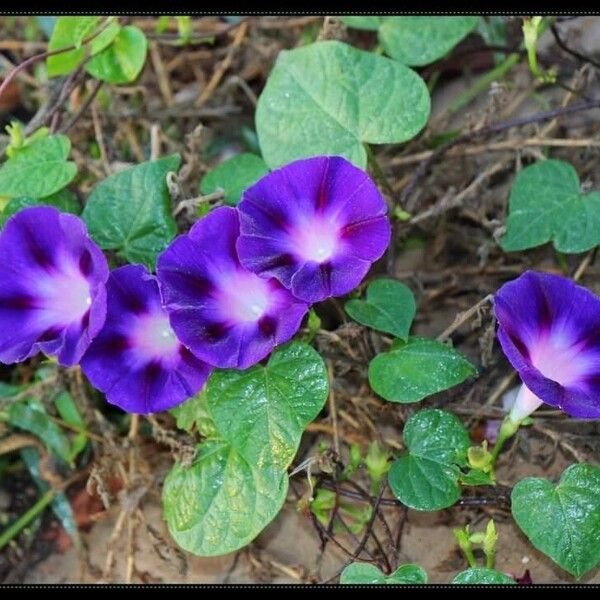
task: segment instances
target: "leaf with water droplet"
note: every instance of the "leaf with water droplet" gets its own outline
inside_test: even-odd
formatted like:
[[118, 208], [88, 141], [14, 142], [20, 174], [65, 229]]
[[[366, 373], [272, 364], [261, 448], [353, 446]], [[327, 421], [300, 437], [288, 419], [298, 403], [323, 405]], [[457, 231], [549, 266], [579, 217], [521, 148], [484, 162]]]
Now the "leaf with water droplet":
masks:
[[517, 524], [536, 548], [548, 556], [560, 566], [576, 577], [580, 577], [600, 563], [600, 467], [589, 464], [575, 464], [565, 469], [556, 485], [543, 478], [531, 477], [523, 479], [516, 484], [511, 493], [512, 514]]
[[501, 572], [489, 568], [475, 567], [466, 570], [458, 574], [452, 581], [453, 584], [472, 585], [496, 585], [500, 584], [505, 585], [516, 585], [516, 581], [511, 577]]
[[393, 463], [388, 474], [388, 482], [395, 496], [404, 504], [416, 510], [427, 511], [439, 510], [452, 505], [460, 498], [459, 478], [461, 474], [460, 467], [467, 465], [467, 453], [470, 443], [469, 436], [464, 426], [453, 414], [439, 409], [424, 409], [415, 413], [407, 420], [403, 434], [403, 440], [408, 452]]
[[327, 372], [323, 360], [313, 348], [304, 343], [294, 342], [275, 350], [266, 366], [258, 365], [244, 371], [232, 370], [216, 371], [210, 378], [207, 386], [208, 406], [220, 436], [227, 440], [250, 463], [261, 467], [274, 466], [280, 469], [286, 469], [295, 455], [304, 429], [318, 414], [324, 405], [329, 389]]
[[288, 487], [287, 472], [274, 468], [259, 468], [245, 459], [227, 441], [211, 440], [198, 447], [198, 454], [190, 467], [177, 463], [169, 473], [164, 483], [163, 494], [164, 515], [171, 535], [183, 549], [200, 556], [214, 556], [230, 553], [250, 543], [277, 514], [285, 501]]
[[353, 585], [379, 585], [418, 584], [423, 584], [427, 583], [427, 574], [420, 565], [412, 564], [406, 564], [399, 567], [392, 573], [386, 576], [374, 565], [367, 563], [354, 562], [347, 566], [342, 572], [340, 578], [340, 584]]
[[[287, 469], [296, 454], [304, 428], [321, 410], [328, 395], [328, 375], [323, 360], [313, 348], [304, 343], [294, 342], [275, 350], [266, 366], [258, 365], [244, 371], [228, 370], [213, 372], [206, 387], [207, 407], [214, 424], [213, 437], [201, 445], [192, 466], [175, 465], [166, 479], [163, 494], [164, 513], [170, 531], [177, 543], [190, 552], [203, 556], [221, 555], [234, 551], [250, 542], [275, 516], [284, 502], [288, 484]], [[188, 405], [187, 410], [178, 414], [182, 425], [190, 425], [196, 404]]]

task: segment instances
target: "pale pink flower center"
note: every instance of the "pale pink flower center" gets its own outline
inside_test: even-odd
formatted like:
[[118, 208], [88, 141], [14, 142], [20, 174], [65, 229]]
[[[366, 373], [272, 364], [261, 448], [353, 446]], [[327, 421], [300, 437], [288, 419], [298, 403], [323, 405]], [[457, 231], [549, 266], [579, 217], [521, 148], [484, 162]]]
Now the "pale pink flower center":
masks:
[[174, 332], [171, 327], [167, 316], [162, 314], [147, 314], [136, 317], [136, 323], [133, 329], [132, 340], [134, 349], [144, 357], [148, 359], [157, 358], [167, 358], [173, 355], [179, 347], [179, 342]]
[[38, 295], [41, 300], [45, 319], [50, 323], [67, 325], [79, 321], [90, 308], [92, 302], [89, 283], [76, 266], [66, 262], [59, 271], [54, 273], [41, 275], [36, 282]]
[[270, 303], [270, 290], [268, 282], [251, 273], [242, 271], [227, 274], [220, 282], [219, 306], [223, 317], [226, 321], [248, 323], [259, 321], [269, 309]]
[[580, 381], [590, 368], [589, 355], [581, 351], [580, 345], [559, 332], [554, 331], [539, 338], [530, 348], [530, 356], [533, 366], [537, 369], [546, 377], [563, 385], [568, 386]]
[[334, 255], [339, 243], [339, 226], [335, 223], [324, 218], [314, 218], [298, 226], [293, 235], [292, 240], [295, 252], [307, 261], [313, 261], [319, 263], [327, 261]]

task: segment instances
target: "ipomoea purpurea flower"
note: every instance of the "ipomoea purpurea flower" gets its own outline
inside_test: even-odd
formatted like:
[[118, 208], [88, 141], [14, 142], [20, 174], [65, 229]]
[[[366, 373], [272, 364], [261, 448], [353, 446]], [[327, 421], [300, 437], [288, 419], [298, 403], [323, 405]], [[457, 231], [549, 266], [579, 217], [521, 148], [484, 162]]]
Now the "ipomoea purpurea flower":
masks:
[[172, 327], [181, 341], [203, 360], [216, 367], [245, 369], [266, 357], [276, 345], [287, 341], [296, 333], [308, 308], [306, 303], [297, 299], [274, 278], [266, 279], [246, 270], [240, 263], [236, 251], [236, 244], [239, 234], [239, 222], [237, 210], [229, 207], [221, 207], [214, 210], [194, 225], [188, 234], [177, 237], [158, 258], [157, 274], [164, 302]]
[[495, 312], [499, 325], [497, 334], [504, 353], [519, 374], [523, 383], [509, 417], [514, 422], [519, 422], [543, 403], [554, 406], [575, 417], [584, 418], [600, 418], [600, 298], [569, 279], [555, 275], [528, 271], [516, 279], [503, 285], [495, 295]]
[[390, 241], [391, 232], [385, 200], [368, 174], [341, 157], [321, 156], [295, 161], [268, 174], [246, 190], [239, 205], [241, 235], [236, 246], [243, 266], [263, 277], [275, 277], [299, 299], [311, 303], [350, 292], [362, 281], [373, 263], [383, 255]]
[[109, 273], [106, 259], [96, 244], [89, 238], [84, 222], [76, 216], [62, 213], [50, 206], [39, 206], [21, 210], [7, 221], [0, 233], [0, 358], [0, 362], [11, 363], [23, 361], [40, 352], [56, 357], [60, 365], [71, 366], [78, 362], [104, 324], [106, 313], [106, 295], [105, 284]]
[[211, 370], [208, 365], [192, 354], [177, 338], [170, 325], [168, 317], [162, 306], [158, 285], [155, 277], [150, 275], [142, 265], [127, 265], [111, 272], [107, 285], [107, 317], [105, 325], [82, 359], [81, 366], [91, 383], [105, 394], [108, 401], [131, 413], [147, 414], [167, 410], [183, 402], [201, 389]]

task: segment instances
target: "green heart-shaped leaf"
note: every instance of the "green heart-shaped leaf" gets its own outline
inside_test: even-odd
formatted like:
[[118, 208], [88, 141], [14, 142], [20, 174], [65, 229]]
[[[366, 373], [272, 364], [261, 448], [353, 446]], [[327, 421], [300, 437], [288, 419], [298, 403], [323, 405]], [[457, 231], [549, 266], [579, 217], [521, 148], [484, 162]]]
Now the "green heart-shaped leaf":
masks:
[[318, 155], [341, 155], [361, 167], [366, 167], [367, 158], [364, 144], [400, 143], [413, 137], [425, 126], [430, 110], [430, 99], [426, 85], [415, 72], [393, 60], [357, 49], [337, 41], [323, 41], [289, 51], [281, 52], [258, 102], [256, 114], [256, 127], [262, 153], [267, 164], [273, 168], [300, 158]]
[[390, 279], [380, 279], [371, 283], [367, 289], [366, 300], [351, 300], [346, 303], [345, 309], [349, 316], [359, 323], [377, 330], [389, 333], [401, 339], [406, 341], [416, 310], [416, 306], [413, 293], [407, 286], [398, 281]]
[[[304, 428], [321, 410], [328, 395], [328, 379], [325, 364], [316, 351], [306, 344], [293, 342], [275, 351], [266, 366], [258, 365], [245, 371], [213, 371], [206, 389], [206, 404], [201, 394], [178, 412], [178, 424], [189, 426], [194, 420], [199, 428], [207, 417], [213, 417], [209, 428], [204, 428], [204, 434], [213, 436], [199, 447], [197, 456], [191, 468], [176, 464], [166, 478], [163, 496], [164, 512], [170, 531], [177, 543], [190, 552], [203, 556], [211, 556], [229, 553], [249, 543], [277, 514], [285, 499], [288, 484], [287, 469], [297, 451]], [[199, 411], [193, 414], [194, 406]]]
[[501, 584], [514, 585], [517, 583], [514, 579], [503, 573], [492, 569], [480, 567], [468, 569], [460, 573], [453, 579], [452, 583], [455, 584], [471, 585], [478, 584]]
[[186, 550], [200, 556], [215, 556], [232, 552], [251, 542], [277, 514], [285, 501], [288, 485], [287, 473], [278, 469], [265, 468], [247, 461], [227, 442], [220, 440], [210, 440], [198, 447], [198, 453], [192, 465], [187, 468], [178, 463], [172, 468], [165, 481], [163, 491], [164, 516], [171, 534], [177, 543]]
[[328, 395], [329, 388], [327, 372], [323, 360], [311, 346], [303, 343], [293, 342], [274, 352], [266, 366], [258, 365], [244, 371], [233, 370], [215, 371], [207, 384], [208, 407], [220, 435], [225, 439], [251, 464], [263, 467], [274, 466], [282, 470], [286, 470], [297, 451], [304, 428], [315, 418], [323, 407]]
[[112, 43], [96, 54], [86, 65], [86, 71], [95, 78], [113, 84], [122, 84], [132, 82], [137, 78], [145, 63], [148, 44], [147, 38], [139, 28], [132, 26], [127, 26], [118, 30], [112, 39]]
[[395, 461], [392, 465], [388, 474], [388, 480], [391, 490], [402, 503], [416, 510], [427, 511], [439, 510], [455, 503], [461, 496], [459, 483], [460, 471], [459, 467], [465, 466], [468, 448], [470, 443], [468, 433], [460, 421], [453, 414], [437, 409], [425, 409], [417, 412], [407, 420], [403, 434], [404, 444], [409, 452]]
[[82, 216], [88, 227], [91, 237], [104, 249], [116, 250], [123, 258], [132, 263], [141, 262], [153, 270], [157, 255], [165, 248], [176, 233], [176, 223], [172, 216], [166, 176], [169, 171], [177, 171], [180, 161], [179, 155], [173, 155], [156, 161], [146, 162], [115, 174], [100, 182], [93, 190], [87, 201]]
[[379, 354], [370, 362], [368, 374], [370, 384], [374, 391], [385, 399], [393, 402], [406, 403], [416, 402], [426, 397], [454, 386], [477, 374], [476, 368], [460, 353], [450, 346], [430, 339], [412, 337], [405, 343], [398, 339], [394, 342], [389, 352]]
[[221, 188], [224, 193], [224, 201], [228, 204], [236, 206], [239, 202], [243, 191], [257, 181], [268, 172], [268, 168], [262, 157], [249, 153], [241, 153], [223, 162], [205, 175], [201, 181], [200, 188], [202, 194], [210, 194]]
[[367, 584], [391, 585], [404, 584], [423, 584], [427, 583], [427, 574], [419, 565], [413, 564], [406, 564], [401, 566], [395, 571], [388, 576], [384, 575], [376, 566], [368, 563], [357, 563], [349, 564], [342, 572], [340, 578], [340, 584], [352, 584], [356, 585]]
[[62, 135], [54, 135], [42, 138], [17, 151], [15, 155], [4, 163], [0, 169], [0, 196], [14, 197], [25, 196], [37, 199], [49, 196], [60, 190], [65, 186], [75, 177], [77, 170], [75, 163], [67, 160], [71, 146], [69, 139]]
[[579, 178], [575, 170], [570, 164], [560, 160], [544, 160], [527, 167], [519, 173], [513, 184], [509, 200], [509, 213], [506, 225], [506, 233], [500, 244], [505, 251], [515, 251], [531, 248], [552, 241], [558, 251], [568, 253], [580, 253], [595, 247], [600, 241], [600, 192], [593, 192], [585, 195], [580, 192]]
[[404, 64], [412, 66], [422, 66], [433, 62], [441, 58], [445, 55], [465, 37], [476, 28], [480, 20], [478, 16], [393, 16], [391, 17], [344, 17], [342, 21], [351, 27], [372, 30], [379, 30], [379, 39], [384, 49], [388, 55]]
[[518, 525], [536, 548], [548, 556], [560, 566], [576, 577], [580, 577], [600, 563], [600, 467], [588, 464], [577, 464], [569, 467], [562, 473], [559, 483], [554, 486], [550, 481], [540, 478], [526, 478], [517, 483], [511, 494], [513, 516]]

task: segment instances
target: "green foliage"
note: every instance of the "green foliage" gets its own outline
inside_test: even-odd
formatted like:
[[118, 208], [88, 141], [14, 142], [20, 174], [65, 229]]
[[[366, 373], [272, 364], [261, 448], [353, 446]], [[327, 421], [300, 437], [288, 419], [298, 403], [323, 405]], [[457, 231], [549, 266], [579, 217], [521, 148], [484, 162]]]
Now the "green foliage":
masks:
[[531, 17], [524, 17], [522, 27], [524, 44], [527, 51], [528, 62], [532, 74], [542, 83], [556, 83], [557, 72], [553, 69], [545, 71], [540, 67], [537, 58], [537, 48], [540, 37], [554, 18], [545, 18], [541, 16], [535, 16]]
[[250, 153], [241, 153], [223, 162], [205, 175], [200, 184], [200, 190], [202, 194], [210, 194], [218, 190], [223, 190], [225, 203], [235, 206], [240, 201], [243, 191], [257, 181], [268, 172], [268, 167], [261, 157]]
[[46, 61], [48, 76], [52, 77], [68, 74], [80, 65], [86, 54], [86, 49], [81, 45], [83, 40], [92, 34], [100, 20], [99, 16], [63, 16], [58, 18], [54, 26], [47, 50], [51, 52], [74, 46], [73, 50], [68, 51], [48, 57]]
[[378, 17], [370, 16], [366, 17], [343, 17], [343, 21], [348, 26], [363, 29], [378, 30], [379, 39], [381, 44], [388, 55], [404, 64], [411, 66], [423, 66], [436, 61], [444, 56], [472, 31], [478, 26], [480, 18], [476, 16], [400, 16]]
[[132, 26], [127, 26], [120, 29], [112, 41], [112, 43], [96, 54], [86, 65], [86, 71], [95, 78], [113, 84], [123, 84], [133, 82], [139, 75], [145, 63], [148, 46], [147, 38], [139, 28]]
[[366, 30], [377, 31], [384, 21], [386, 17], [373, 15], [363, 15], [359, 16], [350, 16], [342, 17], [341, 21], [349, 27]]
[[98, 33], [99, 34], [90, 41], [90, 52], [91, 56], [94, 56], [112, 44], [115, 39], [121, 30], [121, 27], [116, 19], [111, 21]]
[[368, 286], [365, 300], [352, 299], [346, 303], [345, 309], [349, 316], [361, 324], [383, 332], [389, 333], [403, 340], [407, 340], [409, 331], [416, 312], [416, 304], [411, 290], [401, 282], [391, 279], [378, 279]]
[[388, 475], [389, 485], [396, 497], [404, 504], [416, 510], [427, 511], [439, 510], [455, 503], [460, 497], [459, 476], [461, 467], [465, 466], [469, 440], [468, 433], [460, 421], [452, 414], [438, 409], [425, 409], [415, 413], [407, 420], [404, 430], [404, 444], [409, 452], [393, 462]]
[[483, 471], [478, 469], [472, 469], [465, 473], [461, 474], [460, 481], [463, 485], [471, 486], [494, 485], [495, 481], [490, 472]]
[[339, 520], [335, 520], [333, 524], [333, 534], [339, 534], [347, 533], [348, 530], [355, 535], [360, 534], [369, 521], [372, 515], [372, 507], [368, 505], [360, 507], [336, 498], [335, 492], [326, 489], [320, 488], [317, 492], [315, 497], [310, 504], [310, 509], [319, 521], [325, 527], [329, 527], [334, 510], [337, 506], [337, 514], [344, 522], [343, 526]]
[[[286, 471], [298, 448], [303, 430], [322, 408], [328, 395], [328, 378], [323, 360], [309, 345], [295, 342], [282, 347], [273, 353], [266, 366], [257, 365], [245, 371], [215, 371], [209, 380], [206, 392], [208, 411], [213, 420], [215, 430], [212, 436], [198, 448], [198, 454], [191, 467], [176, 464], [166, 479], [163, 494], [164, 512], [170, 532], [179, 545], [196, 555], [209, 556], [225, 554], [246, 545], [274, 518], [284, 502], [288, 484]], [[191, 418], [187, 415], [184, 423], [189, 424]]]
[[473, 16], [450, 16], [446, 17], [440, 16], [429, 17], [419, 16], [399, 16], [386, 18], [379, 31], [379, 38], [386, 52], [393, 58], [411, 66], [421, 66], [434, 62], [444, 56], [478, 25], [479, 17]]
[[205, 437], [216, 437], [218, 433], [208, 407], [208, 398], [205, 390], [202, 391], [170, 411], [175, 418], [177, 427], [191, 433], [195, 426], [199, 433]]
[[563, 472], [557, 485], [553, 485], [550, 481], [540, 478], [527, 478], [518, 482], [513, 489], [511, 496], [513, 516], [517, 524], [537, 549], [548, 556], [561, 567], [578, 578], [596, 566], [600, 561], [600, 467], [588, 464], [576, 464], [570, 466]]
[[352, 584], [356, 585], [367, 584], [376, 585], [419, 584], [427, 584], [427, 574], [420, 565], [412, 564], [406, 564], [401, 566], [395, 571], [388, 576], [384, 575], [376, 566], [368, 563], [360, 563], [356, 562], [349, 565], [344, 569], [340, 577], [340, 584]]
[[395, 340], [389, 352], [377, 354], [369, 366], [369, 382], [374, 391], [385, 399], [393, 402], [408, 403], [416, 402], [433, 394], [450, 388], [477, 374], [476, 368], [460, 353], [450, 346], [436, 341], [417, 337], [410, 337], [407, 342]]
[[146, 162], [115, 174], [100, 182], [94, 189], [88, 199], [82, 216], [93, 239], [104, 249], [116, 250], [120, 256], [132, 263], [140, 262], [153, 269], [158, 254], [165, 248], [176, 233], [176, 224], [171, 213], [170, 199], [166, 179], [167, 173], [178, 170], [180, 162], [180, 155], [173, 155], [159, 160]]
[[256, 126], [263, 157], [269, 167], [273, 168], [300, 158], [322, 154], [343, 156], [362, 168], [368, 161], [364, 144], [401, 143], [414, 137], [425, 125], [430, 111], [429, 93], [422, 79], [413, 71], [395, 61], [360, 50], [336, 41], [325, 41], [288, 51], [281, 52], [259, 100], [256, 113]]
[[[51, 508], [67, 533], [72, 537], [77, 545], [79, 542], [79, 534], [74, 514], [68, 499], [64, 493], [60, 491], [55, 491], [51, 504]], [[39, 466], [40, 460], [38, 451], [30, 446], [19, 451], [21, 458], [27, 467], [31, 476], [39, 490], [43, 493], [47, 492], [50, 488], [49, 484], [42, 478]]]
[[482, 548], [485, 558], [485, 565], [487, 569], [493, 569], [495, 564], [496, 549], [498, 538], [496, 527], [493, 519], [490, 519], [487, 524], [485, 532], [480, 531], [472, 533], [468, 524], [464, 528], [454, 529], [453, 533], [471, 568], [477, 567], [477, 561], [473, 551], [474, 545], [478, 545]]
[[371, 493], [376, 494], [378, 493], [380, 483], [384, 476], [389, 470], [391, 465], [390, 461], [391, 457], [390, 453], [381, 447], [377, 441], [370, 442], [364, 462], [369, 476], [371, 480]]
[[471, 585], [480, 584], [496, 584], [515, 585], [516, 581], [507, 575], [493, 569], [478, 567], [474, 567], [466, 570], [460, 573], [453, 579], [452, 583], [455, 584]]
[[264, 468], [249, 461], [241, 455], [225, 440], [210, 440], [199, 446], [197, 455], [191, 467], [176, 464], [166, 478], [163, 490], [164, 515], [171, 534], [177, 543], [187, 551], [202, 556], [211, 556], [229, 553], [249, 543], [278, 513], [286, 497], [288, 485], [287, 473], [275, 468]]
[[502, 242], [502, 248], [506, 251], [523, 250], [544, 244], [551, 241], [559, 252], [570, 253], [580, 253], [595, 247], [600, 241], [600, 192], [581, 194], [579, 176], [570, 164], [560, 160], [544, 160], [527, 167], [518, 174], [513, 184], [509, 200], [509, 214], [506, 225], [507, 230]]
[[192, 20], [190, 16], [178, 16], [175, 17], [177, 24], [179, 36], [179, 44], [183, 45], [187, 44], [191, 40], [193, 33], [193, 25]]
[[18, 121], [13, 121], [8, 125], [6, 127], [6, 131], [11, 139], [6, 149], [6, 154], [8, 158], [12, 158], [22, 149], [29, 146], [39, 140], [49, 136], [49, 129], [46, 127], [41, 127], [29, 136], [25, 136], [25, 132], [22, 124]]
[[273, 467], [283, 470], [290, 464], [297, 451], [304, 428], [318, 415], [327, 397], [329, 387], [327, 374], [323, 361], [313, 348], [303, 343], [292, 343], [273, 353], [266, 367], [258, 365], [244, 371], [232, 370], [218, 370], [210, 377], [207, 388], [209, 410], [222, 437], [226, 439], [252, 464]]
[[56, 135], [41, 138], [19, 149], [12, 157], [5, 161], [0, 170], [0, 195], [12, 198], [23, 196], [38, 199], [50, 196], [64, 187], [75, 177], [77, 170], [75, 163], [68, 161], [71, 145], [69, 139], [62, 135]]
[[52, 421], [41, 403], [35, 400], [29, 400], [27, 401], [18, 401], [11, 404], [8, 410], [8, 421], [11, 425], [32, 433], [42, 441], [48, 450], [67, 463], [71, 463], [71, 448], [68, 439], [58, 425]]
[[49, 77], [68, 74], [75, 70], [86, 58], [90, 58], [85, 67], [88, 73], [100, 80], [115, 84], [127, 83], [135, 80], [144, 65], [147, 51], [147, 39], [141, 30], [132, 26], [122, 28], [115, 17], [109, 17], [103, 21], [97, 16], [66, 16], [57, 18], [49, 44], [49, 51], [55, 51], [74, 46], [74, 49], [48, 57], [46, 62]]
[[64, 189], [44, 198], [36, 199], [29, 197], [19, 197], [11, 199], [0, 214], [0, 228], [3, 227], [7, 220], [13, 215], [25, 208], [44, 205], [49, 206], [53, 206], [63, 212], [74, 214], [80, 214], [81, 210], [81, 206], [75, 194], [66, 189]]
[[87, 444], [88, 438], [85, 429], [85, 423], [76, 405], [74, 400], [68, 392], [64, 391], [58, 394], [54, 401], [55, 406], [62, 420], [75, 429], [79, 430], [75, 435], [71, 443], [71, 449], [69, 454], [71, 462], [81, 453]]

